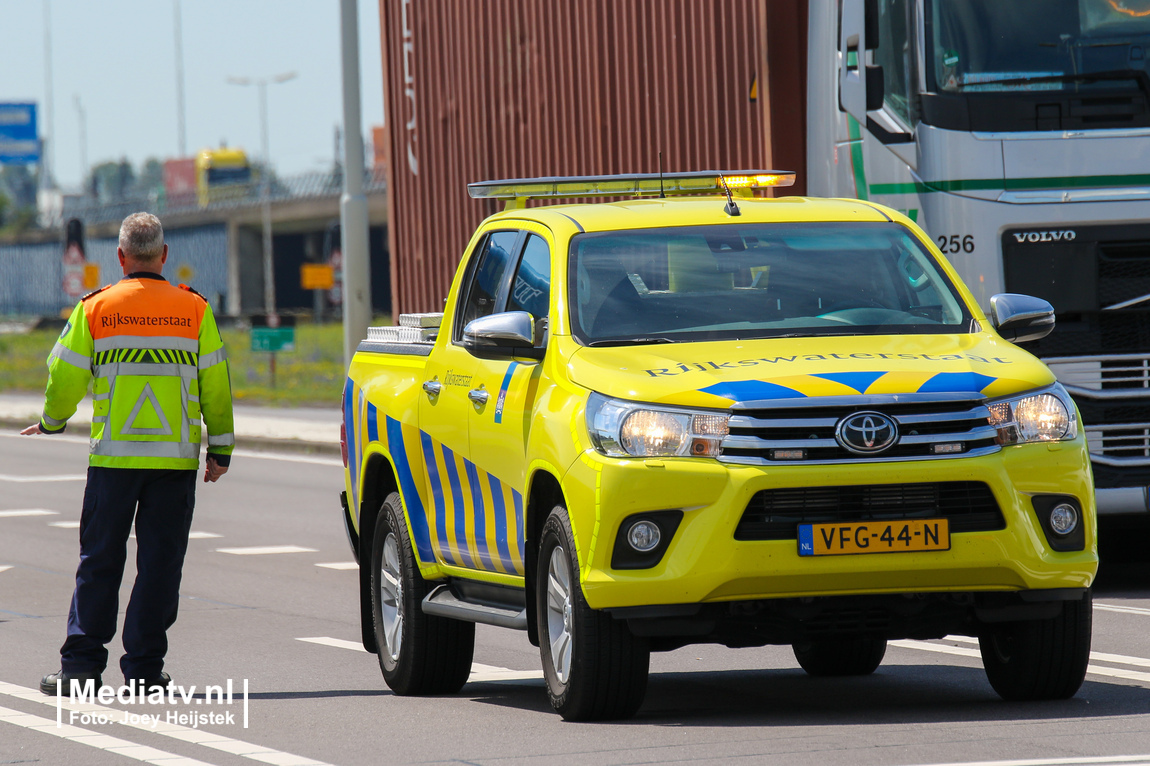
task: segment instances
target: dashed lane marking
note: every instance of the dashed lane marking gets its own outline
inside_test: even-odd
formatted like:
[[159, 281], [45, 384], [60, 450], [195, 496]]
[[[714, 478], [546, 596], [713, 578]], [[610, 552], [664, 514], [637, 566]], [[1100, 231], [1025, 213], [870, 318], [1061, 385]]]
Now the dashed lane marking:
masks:
[[39, 476], [17, 475], [0, 474], [0, 481], [19, 483], [54, 482], [79, 481], [86, 481], [87, 477], [85, 474], [61, 475], [43, 475]]
[[358, 563], [352, 561], [348, 562], [317, 563], [316, 566], [319, 567], [337, 570], [355, 570], [359, 568]]
[[1114, 605], [1094, 602], [1093, 607], [1094, 609], [1111, 612], [1144, 615], [1150, 616], [1150, 609], [1120, 605]]
[[7, 723], [54, 736], [73, 742], [86, 745], [147, 763], [158, 764], [165, 766], [213, 766], [208, 763], [149, 747], [72, 725], [57, 725], [56, 721], [7, 708], [0, 707], [0, 723]]
[[[473, 662], [468, 683], [512, 681], [539, 680], [543, 678], [542, 670], [528, 671], [516, 670]], [[367, 653], [360, 642], [351, 641], [329, 637], [306, 637], [295, 639], [305, 642], [350, 650], [362, 653]]]
[[56, 522], [49, 522], [48, 525], [52, 527], [67, 529], [77, 529], [81, 526], [79, 521], [60, 521]]
[[43, 516], [50, 515], [58, 515], [59, 512], [46, 509], [16, 509], [10, 510], [0, 511], [0, 518], [19, 517]]
[[1113, 764], [1131, 764], [1135, 766], [1145, 766], [1150, 763], [1150, 755], [1141, 755], [1105, 756], [1082, 756], [1062, 758], [1051, 758], [966, 762], [962, 762], [943, 764], [931, 764], [928, 766], [1101, 766]]
[[[1150, 659], [1145, 658], [1092, 651], [1090, 654], [1090, 659], [1100, 661], [1150, 668]], [[966, 636], [948, 636], [945, 640], [961, 643], [974, 644], [978, 644], [978, 640], [974, 638]]]
[[0, 573], [1, 573], [10, 569], [12, 569], [12, 565], [0, 565]]
[[311, 464], [343, 467], [342, 459], [336, 458], [318, 457], [267, 452], [261, 452], [246, 450], [236, 450], [231, 454], [241, 457]]
[[189, 539], [213, 539], [222, 537], [222, 534], [200, 531], [194, 531], [189, 533]]
[[318, 552], [317, 549], [310, 548], [291, 545], [284, 545], [282, 546], [244, 547], [230, 548], [224, 548], [216, 549], [216, 552], [238, 555], [261, 555], [312, 552]]
[[[979, 650], [915, 640], [897, 640], [888, 642], [892, 646], [981, 659]], [[1098, 675], [1135, 681], [1143, 683], [1150, 683], [1150, 673], [1127, 670], [1092, 664], [1087, 667], [1088, 674]], [[1142, 658], [1132, 658], [1119, 655], [1109, 655], [1097, 656], [1091, 652], [1091, 658], [1095, 659], [1139, 665], [1143, 662]], [[967, 637], [949, 637], [943, 640], [958, 641], [969, 641]], [[1112, 660], [1111, 657], [1122, 657], [1122, 660]], [[1138, 662], [1126, 662], [1134, 659]]]
[[[180, 725], [163, 720], [156, 722], [125, 720], [123, 710], [90, 703], [72, 702], [68, 699], [47, 696], [36, 690], [0, 681], [0, 694], [27, 701], [59, 707], [57, 713], [62, 719], [61, 710], [97, 713], [112, 716], [116, 724], [161, 736], [196, 744], [252, 760], [279, 766], [331, 766], [324, 762], [258, 745], [200, 729]], [[17, 711], [0, 708], [0, 721], [15, 722], [28, 728], [81, 742], [85, 739], [93, 740], [88, 743], [98, 747], [95, 737], [100, 741], [116, 739], [94, 731], [24, 714]], [[109, 745], [101, 748], [158, 766], [212, 766], [203, 762], [188, 758], [180, 760], [180, 756], [119, 739], [122, 744], [114, 747]]]

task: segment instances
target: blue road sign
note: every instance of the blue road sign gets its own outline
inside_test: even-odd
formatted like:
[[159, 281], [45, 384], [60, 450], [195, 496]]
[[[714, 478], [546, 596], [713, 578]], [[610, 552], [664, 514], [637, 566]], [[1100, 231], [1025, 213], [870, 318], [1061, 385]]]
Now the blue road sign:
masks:
[[29, 164], [38, 163], [42, 157], [37, 127], [37, 108], [35, 103], [0, 103], [0, 164]]

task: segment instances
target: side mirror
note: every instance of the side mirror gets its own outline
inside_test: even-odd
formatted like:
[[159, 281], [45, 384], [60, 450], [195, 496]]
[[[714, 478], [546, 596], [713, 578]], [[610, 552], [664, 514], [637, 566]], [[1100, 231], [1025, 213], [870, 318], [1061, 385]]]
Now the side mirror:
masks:
[[999, 334], [1006, 340], [1016, 343], [1037, 340], [1047, 336], [1055, 327], [1055, 311], [1049, 302], [1032, 296], [1006, 293], [992, 296], [990, 300], [991, 308], [991, 320]]
[[530, 313], [523, 311], [513, 311], [488, 315], [473, 320], [466, 325], [463, 332], [463, 344], [473, 351], [491, 350], [496, 351], [531, 350], [534, 345], [534, 320]]

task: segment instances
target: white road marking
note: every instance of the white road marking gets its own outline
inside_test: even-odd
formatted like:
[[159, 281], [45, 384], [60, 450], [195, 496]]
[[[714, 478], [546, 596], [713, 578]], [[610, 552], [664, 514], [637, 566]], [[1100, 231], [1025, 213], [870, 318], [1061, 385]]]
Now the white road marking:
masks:
[[337, 570], [355, 570], [359, 568], [359, 566], [356, 562], [352, 561], [348, 562], [317, 563], [315, 566]]
[[44, 475], [38, 476], [16, 475], [0, 474], [0, 481], [5, 481], [19, 483], [54, 482], [77, 481], [86, 481], [87, 477], [85, 474], [61, 475]]
[[225, 548], [215, 549], [219, 552], [237, 555], [259, 555], [292, 553], [311, 552], [318, 552], [317, 549], [310, 548], [291, 545], [285, 545], [281, 546], [244, 547], [230, 548]]
[[0, 573], [1, 573], [8, 570], [12, 568], [12, 566], [10, 565], [0, 565]]
[[1104, 764], [1150, 764], [1150, 755], [1125, 755], [1123, 756], [1082, 756], [1063, 758], [1052, 758], [967, 762], [962, 762], [943, 764], [924, 764], [920, 766], [1100, 766]]
[[[1090, 659], [1100, 661], [1150, 668], [1150, 659], [1130, 656], [1098, 652], [1090, 652]], [[978, 639], [966, 636], [949, 636], [944, 640], [962, 643], [977, 644]]]
[[328, 637], [302, 637], [295, 640], [316, 644], [351, 650], [367, 653], [361, 642], [351, 641]]
[[[199, 729], [162, 721], [124, 721], [124, 710], [90, 703], [74, 703], [69, 700], [44, 695], [36, 689], [0, 682], [0, 693], [30, 702], [36, 702], [67, 710], [102, 713], [114, 716], [117, 724], [162, 736], [196, 744], [252, 760], [279, 766], [331, 766], [324, 762], [273, 749]], [[57, 723], [48, 719], [38, 719], [41, 723], [19, 723], [23, 719], [39, 718], [0, 708], [0, 721], [13, 722], [30, 728], [81, 742], [85, 739], [115, 739], [94, 731]], [[212, 766], [193, 759], [177, 760], [180, 756], [130, 742], [121, 741], [124, 745], [104, 749], [161, 766]], [[145, 750], [150, 750], [153, 754], [142, 757]], [[68, 731], [72, 736], [61, 735], [60, 731]], [[5, 713], [12, 713], [14, 718], [6, 718]]]
[[343, 467], [342, 458], [318, 457], [269, 452], [262, 452], [247, 450], [235, 450], [232, 454], [240, 457], [313, 464]]
[[210, 539], [223, 537], [222, 535], [214, 533], [198, 531], [194, 531], [189, 533], [189, 539]]
[[60, 521], [56, 522], [49, 522], [48, 525], [52, 527], [68, 529], [78, 529], [80, 526], [80, 521]]
[[[543, 678], [542, 670], [530, 671], [516, 670], [473, 662], [471, 672], [467, 683], [510, 681], [539, 680]], [[362, 653], [367, 653], [360, 642], [351, 641], [328, 637], [306, 637], [295, 639], [300, 641], [350, 650]]]
[[1104, 611], [1108, 611], [1118, 613], [1124, 613], [1144, 615], [1150, 616], [1150, 609], [1145, 608], [1133, 607], [1122, 605], [1112, 605], [1095, 602], [1092, 608]]
[[58, 515], [59, 512], [45, 509], [19, 509], [13, 510], [0, 511], [0, 518], [15, 517], [44, 516], [47, 515]]
[[[903, 648], [914, 649], [966, 657], [981, 658], [981, 654], [978, 650], [914, 640], [897, 640], [888, 642], [891, 645]], [[1091, 674], [1137, 681], [1144, 683], [1150, 682], [1150, 673], [1131, 671], [1091, 664], [1087, 668], [1087, 672]], [[1125, 657], [1121, 655], [1105, 655], [1100, 657], [1091, 652], [1091, 658], [1123, 663], [1127, 660], [1138, 660], [1131, 664], [1142, 665], [1144, 661], [1140, 658], [1125, 658], [1121, 660], [1109, 659], [1116, 657]], [[944, 640], [962, 641], [970, 641], [967, 637], [949, 637]]]
[[7, 723], [51, 735], [137, 760], [167, 766], [212, 766], [211, 764], [153, 748], [72, 725], [58, 725], [54, 720], [24, 713], [0, 706], [0, 723]]

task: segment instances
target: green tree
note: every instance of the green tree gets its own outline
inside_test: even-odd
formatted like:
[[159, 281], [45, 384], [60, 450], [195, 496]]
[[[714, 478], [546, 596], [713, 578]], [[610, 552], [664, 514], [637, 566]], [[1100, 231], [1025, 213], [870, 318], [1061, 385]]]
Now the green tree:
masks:
[[156, 157], [151, 157], [145, 160], [135, 184], [136, 191], [142, 194], [149, 194], [163, 189], [163, 165]]

